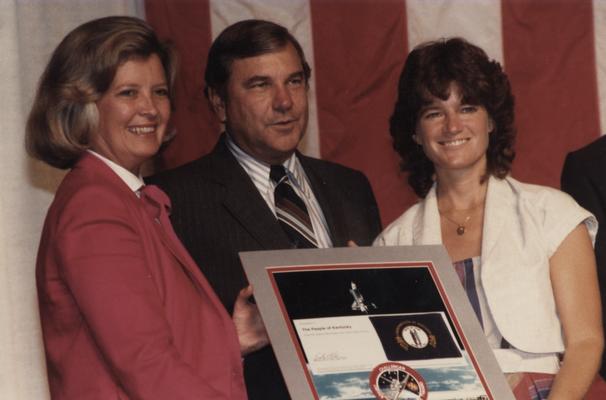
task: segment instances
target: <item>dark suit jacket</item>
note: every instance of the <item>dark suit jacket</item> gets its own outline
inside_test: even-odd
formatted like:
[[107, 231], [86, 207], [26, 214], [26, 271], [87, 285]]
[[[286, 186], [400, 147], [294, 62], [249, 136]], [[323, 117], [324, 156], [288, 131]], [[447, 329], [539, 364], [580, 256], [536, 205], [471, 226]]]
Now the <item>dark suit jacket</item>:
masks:
[[[562, 190], [572, 195], [577, 202], [596, 216], [599, 226], [595, 246], [595, 250], [602, 301], [602, 308], [604, 327], [606, 333], [606, 200], [606, 137], [602, 137], [582, 148], [567, 155], [561, 178], [561, 186]], [[602, 358], [601, 375], [606, 378], [606, 352]]]
[[190, 399], [219, 400], [246, 399], [239, 345], [233, 322], [208, 283], [182, 245], [168, 235], [154, 220], [159, 209], [155, 204], [143, 202], [107, 165], [93, 155], [86, 153], [64, 179], [48, 212], [39, 249], [36, 274], [43, 335], [47, 359], [50, 389], [53, 399]]
[[[176, 231], [227, 308], [231, 311], [238, 292], [248, 284], [240, 263], [238, 252], [290, 248], [288, 238], [249, 177], [228, 149], [223, 135], [210, 154], [183, 166], [154, 176], [149, 181], [158, 185], [167, 192], [173, 203], [172, 221]], [[359, 246], [369, 245], [381, 229], [378, 210], [374, 195], [367, 179], [362, 173], [333, 163], [307, 157], [299, 154], [299, 158], [326, 219], [334, 247], [345, 246], [348, 240], [354, 240]], [[244, 362], [245, 379], [250, 400], [284, 399], [288, 397], [276, 362], [270, 347], [247, 356]]]

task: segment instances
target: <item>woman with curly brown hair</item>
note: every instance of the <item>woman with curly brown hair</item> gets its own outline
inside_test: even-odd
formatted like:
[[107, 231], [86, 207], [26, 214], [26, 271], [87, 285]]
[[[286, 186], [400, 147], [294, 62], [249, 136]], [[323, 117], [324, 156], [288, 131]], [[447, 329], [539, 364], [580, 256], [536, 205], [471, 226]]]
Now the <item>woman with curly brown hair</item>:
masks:
[[403, 171], [409, 172], [409, 184], [422, 199], [387, 228], [374, 243], [381, 245], [442, 244], [446, 247], [496, 357], [518, 399], [582, 399], [597, 373], [603, 342], [599, 294], [592, 244], [597, 230], [596, 219], [567, 195], [555, 189], [522, 183], [509, 176], [514, 154], [514, 102], [508, 79], [498, 62], [489, 60], [484, 51], [459, 37], [420, 45], [409, 54], [400, 78], [397, 103], [389, 124], [395, 149], [401, 157]]

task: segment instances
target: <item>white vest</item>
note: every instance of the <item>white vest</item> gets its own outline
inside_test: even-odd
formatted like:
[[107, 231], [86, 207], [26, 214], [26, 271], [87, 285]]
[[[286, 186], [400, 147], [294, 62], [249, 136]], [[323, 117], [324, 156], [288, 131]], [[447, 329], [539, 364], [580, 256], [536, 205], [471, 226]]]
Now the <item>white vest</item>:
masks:
[[[481, 270], [480, 277], [485, 293], [489, 309], [502, 336], [514, 347], [527, 353], [556, 353], [564, 351], [564, 347], [561, 324], [558, 318], [550, 279], [549, 260], [565, 237], [581, 222], [585, 222], [593, 243], [597, 230], [597, 221], [593, 215], [581, 207], [567, 194], [552, 188], [521, 183], [510, 177], [503, 179], [491, 177], [488, 183], [484, 215], [483, 238], [481, 250]], [[424, 200], [413, 206], [384, 230], [375, 241], [375, 245], [413, 245], [442, 244], [440, 218], [437, 205], [435, 184]]]

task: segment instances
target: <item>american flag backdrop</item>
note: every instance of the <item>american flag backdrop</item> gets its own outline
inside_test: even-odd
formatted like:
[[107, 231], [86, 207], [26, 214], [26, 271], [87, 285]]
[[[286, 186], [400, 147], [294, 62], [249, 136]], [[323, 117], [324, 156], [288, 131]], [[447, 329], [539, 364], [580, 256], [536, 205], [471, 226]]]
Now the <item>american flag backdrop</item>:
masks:
[[177, 89], [177, 109], [173, 119], [178, 134], [162, 154], [161, 160], [164, 168], [180, 165], [210, 151], [222, 129], [212, 115], [203, 94], [203, 75], [207, 51], [212, 40], [226, 26], [239, 20], [251, 18], [269, 19], [286, 26], [301, 42], [312, 69], [310, 93], [310, 124], [301, 149], [306, 154], [341, 163], [365, 172], [371, 182], [381, 209], [383, 224], [389, 223], [416, 200], [398, 167], [399, 161], [391, 146], [388, 123], [396, 96], [397, 80], [408, 51], [421, 42], [444, 37], [461, 36], [483, 48], [489, 56], [501, 62], [510, 78], [515, 96], [518, 133], [513, 175], [520, 180], [557, 187], [565, 154], [595, 139], [606, 130], [606, 0], [197, 0], [146, 0], [146, 18], [164, 38], [169, 38], [175, 43], [181, 59], [181, 73]]

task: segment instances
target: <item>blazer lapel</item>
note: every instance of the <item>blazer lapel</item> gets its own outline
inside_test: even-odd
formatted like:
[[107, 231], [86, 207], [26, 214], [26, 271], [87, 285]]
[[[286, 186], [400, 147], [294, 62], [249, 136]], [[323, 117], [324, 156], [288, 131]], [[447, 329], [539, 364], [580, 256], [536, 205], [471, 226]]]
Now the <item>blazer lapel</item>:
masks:
[[490, 265], [494, 263], [487, 262], [491, 257], [496, 245], [499, 241], [501, 236], [511, 219], [517, 218], [517, 216], [512, 214], [510, 210], [511, 208], [509, 203], [510, 195], [506, 179], [498, 179], [491, 176], [489, 179], [485, 203], [483, 232], [482, 233], [482, 247], [481, 249], [482, 265]]
[[[158, 224], [155, 224], [161, 240], [169, 251], [177, 260], [181, 264], [185, 271], [194, 281], [207, 283], [205, 279], [200, 272], [198, 267], [180, 241], [176, 243], [174, 238], [167, 232], [167, 229], [172, 229], [172, 227], [163, 227]], [[202, 286], [206, 286], [203, 283]]]
[[154, 227], [161, 241], [169, 252], [174, 256], [185, 272], [200, 291], [212, 298], [215, 306], [220, 307], [221, 303], [215, 295], [208, 282], [201, 272], [196, 263], [191, 257], [186, 249], [173, 231], [172, 225], [165, 227], [156, 221], [161, 221], [160, 215], [162, 204], [153, 204], [148, 200], [141, 198], [136, 198], [139, 207], [143, 207], [143, 214], [150, 222]]
[[213, 305], [227, 320], [231, 320], [230, 316], [208, 281], [181, 242], [177, 238], [176, 233], [173, 239], [165, 229], [158, 224], [154, 224], [159, 232], [160, 239], [179, 264], [189, 278], [194, 284], [200, 294], [210, 300]]
[[424, 200], [420, 205], [420, 209], [413, 224], [413, 245], [429, 245], [442, 244], [441, 225], [437, 202], [436, 189], [436, 184], [434, 183]]
[[[215, 306], [222, 307], [220, 302], [214, 293], [209, 284], [202, 274], [189, 254], [180, 241], [175, 243], [158, 223], [153, 222], [153, 218], [158, 217], [159, 210], [151, 204], [145, 204], [108, 166], [91, 154], [85, 153], [75, 167], [84, 169], [89, 173], [94, 171], [96, 180], [103, 180], [120, 191], [122, 196], [129, 201], [130, 205], [134, 210], [140, 210], [140, 217], [154, 225], [160, 239], [168, 250], [176, 259], [195, 284], [199, 288], [213, 299]], [[149, 207], [155, 208], [153, 211]]]

